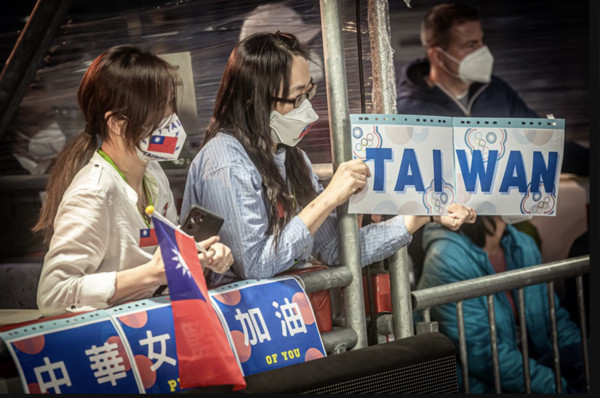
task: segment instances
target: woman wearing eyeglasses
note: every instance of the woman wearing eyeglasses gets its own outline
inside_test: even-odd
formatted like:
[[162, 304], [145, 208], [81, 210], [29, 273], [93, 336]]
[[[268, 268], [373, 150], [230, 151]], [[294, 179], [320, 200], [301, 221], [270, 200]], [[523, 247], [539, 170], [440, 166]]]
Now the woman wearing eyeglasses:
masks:
[[[310, 76], [307, 53], [291, 33], [255, 33], [239, 42], [228, 60], [216, 99], [214, 111], [201, 149], [190, 166], [181, 210], [184, 215], [192, 204], [197, 204], [223, 216], [225, 221], [219, 234], [222, 242], [231, 248], [235, 262], [227, 273], [220, 275], [210, 271], [207, 280], [210, 286], [246, 279], [268, 278], [305, 262], [312, 256], [326, 264], [339, 264], [339, 243], [335, 208], [348, 200], [350, 196], [364, 188], [370, 172], [362, 160], [356, 159], [341, 164], [325, 190], [319, 183], [306, 154], [295, 146], [318, 118], [310, 103], [317, 89]], [[361, 263], [366, 265], [387, 257], [410, 242], [412, 233], [431, 219], [420, 216], [398, 216], [386, 222], [367, 226], [360, 229]], [[440, 217], [437, 221], [456, 230], [464, 222], [474, 222], [475, 211], [458, 205], [448, 209], [451, 215]]]

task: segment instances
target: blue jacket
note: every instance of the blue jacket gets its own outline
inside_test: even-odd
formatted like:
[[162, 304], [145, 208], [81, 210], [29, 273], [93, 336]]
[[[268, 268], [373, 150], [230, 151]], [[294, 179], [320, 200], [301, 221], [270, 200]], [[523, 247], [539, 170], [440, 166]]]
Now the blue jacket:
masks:
[[411, 62], [403, 69], [397, 85], [397, 113], [404, 114], [429, 115], [463, 117], [523, 117], [534, 118], [539, 116], [532, 111], [511, 87], [499, 77], [492, 76], [490, 83], [472, 83], [469, 89], [469, 96], [470, 100], [467, 107], [463, 106], [460, 102], [449, 96], [437, 86], [429, 87], [423, 78], [429, 74], [430, 63], [425, 57]]
[[[420, 289], [496, 274], [485, 251], [476, 245], [467, 237], [432, 223], [427, 225], [424, 232], [423, 241], [426, 252], [423, 273], [418, 286]], [[547, 291], [547, 285], [543, 283], [524, 288], [532, 393], [555, 393], [554, 369], [538, 364], [534, 359], [552, 351], [551, 329]], [[494, 393], [494, 383], [486, 296], [465, 300], [463, 304], [469, 375], [470, 393]], [[494, 294], [496, 324], [502, 392], [524, 392], [522, 357], [518, 343], [516, 326], [512, 308], [504, 292]], [[501, 241], [505, 254], [507, 271], [541, 264], [541, 256], [533, 238], [517, 230], [511, 225], [507, 225], [505, 234]], [[431, 308], [431, 319], [439, 323], [440, 332], [446, 335], [458, 346], [457, 316], [454, 303]], [[571, 320], [567, 311], [559, 305], [558, 298], [555, 294], [556, 315], [559, 346], [581, 342], [578, 326]], [[518, 306], [516, 289], [513, 293], [514, 302]], [[563, 377], [563, 391], [567, 391], [567, 384]]]

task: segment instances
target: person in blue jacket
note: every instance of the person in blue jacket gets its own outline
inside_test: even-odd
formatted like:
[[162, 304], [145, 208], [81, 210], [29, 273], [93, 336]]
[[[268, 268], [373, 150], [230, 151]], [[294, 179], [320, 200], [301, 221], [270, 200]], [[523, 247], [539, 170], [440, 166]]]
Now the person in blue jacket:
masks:
[[[426, 226], [423, 236], [424, 247], [426, 252], [423, 273], [418, 285], [419, 289], [432, 287], [541, 264], [541, 255], [533, 239], [528, 235], [517, 230], [498, 216], [479, 216], [474, 224], [464, 225], [456, 233], [432, 224]], [[549, 305], [546, 283], [524, 287], [526, 322], [532, 393], [555, 393], [555, 377], [553, 369], [553, 354]], [[463, 304], [470, 393], [494, 393], [494, 383], [486, 296], [464, 300]], [[524, 392], [522, 355], [520, 350], [517, 295], [516, 291], [497, 292], [494, 296], [501, 385], [502, 392]], [[563, 392], [583, 392], [584, 382], [580, 332], [577, 326], [555, 296], [556, 317]], [[439, 331], [446, 335], [458, 346], [457, 316], [454, 303], [431, 308], [431, 320], [439, 322]], [[462, 385], [462, 377], [459, 373], [459, 380]]]
[[490, 51], [483, 41], [484, 33], [477, 8], [459, 3], [442, 3], [430, 9], [425, 15], [421, 29], [421, 41], [426, 50], [427, 57], [415, 60], [407, 65], [399, 78], [397, 93], [397, 110], [399, 114], [410, 114], [465, 117], [538, 117], [506, 82], [492, 74], [494, 59]]

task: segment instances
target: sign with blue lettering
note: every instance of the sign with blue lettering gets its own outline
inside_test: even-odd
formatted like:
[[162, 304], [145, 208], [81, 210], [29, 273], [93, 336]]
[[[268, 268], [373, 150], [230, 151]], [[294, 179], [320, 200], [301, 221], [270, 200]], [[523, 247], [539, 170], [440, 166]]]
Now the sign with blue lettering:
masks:
[[262, 281], [252, 280], [241, 281], [210, 290], [210, 296], [232, 345], [245, 376], [273, 369], [320, 358], [326, 355], [318, 330], [314, 314], [307, 295], [294, 277], [285, 276]]
[[138, 301], [105, 310], [116, 320], [116, 326], [124, 337], [123, 342], [125, 347], [131, 354], [135, 361], [135, 366], [139, 375], [142, 388], [144, 393], [168, 393], [180, 391], [179, 384], [179, 373], [172, 311], [168, 297], [159, 297], [151, 299]]
[[88, 393], [92, 391], [99, 394], [130, 393], [140, 392], [137, 375], [131, 365], [132, 359], [125, 350], [122, 339], [111, 318], [105, 311], [95, 311], [73, 317], [32, 324], [5, 332], [1, 335], [15, 361], [25, 393]]
[[564, 119], [462, 118], [410, 115], [350, 114], [353, 157], [363, 159], [370, 169], [371, 175], [364, 190], [352, 196], [349, 202], [349, 213], [423, 215], [447, 214], [446, 207], [454, 202], [472, 207], [481, 215], [518, 215], [522, 214], [550, 216], [555, 215], [564, 142]]
[[458, 196], [457, 202], [474, 208], [479, 215], [511, 215], [522, 214], [542, 216], [555, 216], [564, 142], [564, 119], [467, 118], [453, 118], [456, 179]]
[[368, 115], [351, 115], [353, 157], [363, 159], [369, 167], [371, 174], [366, 186], [361, 192], [351, 197], [349, 204], [349, 213], [392, 214], [446, 214], [446, 206], [456, 201], [456, 190], [454, 180], [454, 163], [452, 151], [452, 118], [448, 117], [403, 115]]

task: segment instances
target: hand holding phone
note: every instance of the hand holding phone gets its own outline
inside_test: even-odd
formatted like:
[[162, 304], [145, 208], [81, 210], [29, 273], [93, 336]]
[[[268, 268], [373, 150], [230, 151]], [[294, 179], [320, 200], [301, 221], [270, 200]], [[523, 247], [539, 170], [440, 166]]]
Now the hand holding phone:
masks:
[[[202, 265], [205, 270], [209, 269], [212, 271], [220, 274], [228, 271], [234, 261], [229, 247], [217, 242], [218, 238], [210, 239], [217, 235], [224, 221], [222, 217], [208, 210], [196, 205], [192, 205], [188, 211], [181, 225], [181, 229], [193, 237], [197, 243], [196, 246], [203, 254], [206, 260]], [[199, 242], [208, 241], [210, 243], [209, 250], [205, 249]]]
[[188, 211], [181, 225], [181, 229], [186, 233], [194, 237], [195, 241], [198, 242], [205, 240], [213, 236], [217, 235], [224, 221], [222, 217], [208, 210], [196, 205], [192, 205]]

